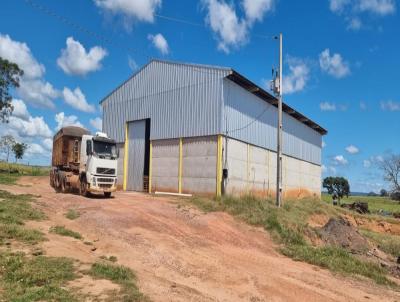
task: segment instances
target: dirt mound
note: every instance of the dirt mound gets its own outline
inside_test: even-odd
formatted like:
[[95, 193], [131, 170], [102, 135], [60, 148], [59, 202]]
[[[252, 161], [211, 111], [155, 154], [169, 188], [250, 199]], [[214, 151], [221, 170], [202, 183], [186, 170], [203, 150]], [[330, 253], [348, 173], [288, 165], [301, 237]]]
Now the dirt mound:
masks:
[[363, 237], [358, 231], [347, 219], [342, 217], [338, 218], [331, 218], [325, 226], [320, 230], [321, 238], [328, 244], [342, 247], [354, 253], [362, 254], [366, 252], [371, 249], [371, 245], [366, 238]]

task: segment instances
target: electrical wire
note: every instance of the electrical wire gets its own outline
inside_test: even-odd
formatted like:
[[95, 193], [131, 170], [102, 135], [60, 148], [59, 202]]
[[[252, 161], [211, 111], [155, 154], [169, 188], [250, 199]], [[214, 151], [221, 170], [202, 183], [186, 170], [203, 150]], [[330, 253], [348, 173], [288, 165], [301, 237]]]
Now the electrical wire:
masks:
[[79, 24], [74, 22], [67, 18], [44, 6], [39, 4], [35, 1], [31, 0], [24, 0], [25, 3], [31, 7], [45, 14], [58, 20], [64, 24], [73, 28], [78, 31], [85, 33], [85, 34], [95, 38], [103, 43], [113, 45], [126, 51], [134, 53], [138, 53], [143, 55], [147, 58], [152, 58], [152, 57], [141, 51], [122, 44], [105, 36], [87, 28]]

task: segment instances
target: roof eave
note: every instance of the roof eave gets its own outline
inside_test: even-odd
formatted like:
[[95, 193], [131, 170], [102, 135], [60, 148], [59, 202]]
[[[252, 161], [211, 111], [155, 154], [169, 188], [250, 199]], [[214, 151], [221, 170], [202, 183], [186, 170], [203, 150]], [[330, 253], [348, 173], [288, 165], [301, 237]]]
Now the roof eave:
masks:
[[[265, 90], [246, 78], [244, 76], [232, 69], [231, 73], [225, 78], [227, 78], [232, 81], [239, 85], [251, 93], [259, 97], [273, 106], [278, 107], [278, 99], [270, 94]], [[283, 103], [282, 110], [289, 115], [298, 120], [302, 123], [316, 131], [322, 135], [327, 135], [328, 131], [322, 127], [299, 112], [287, 105], [287, 104]]]

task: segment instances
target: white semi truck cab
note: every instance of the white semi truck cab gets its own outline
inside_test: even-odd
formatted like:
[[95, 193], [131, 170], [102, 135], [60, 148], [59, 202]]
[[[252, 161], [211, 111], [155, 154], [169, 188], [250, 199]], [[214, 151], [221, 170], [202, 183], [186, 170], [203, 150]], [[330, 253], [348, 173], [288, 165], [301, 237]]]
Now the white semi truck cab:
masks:
[[54, 137], [53, 145], [52, 168], [50, 175], [50, 184], [57, 190], [64, 192], [74, 189], [78, 189], [81, 195], [87, 196], [91, 193], [103, 193], [106, 197], [110, 197], [112, 192], [117, 191], [117, 168], [118, 150], [115, 141], [111, 139], [104, 133], [98, 132], [94, 135], [90, 135], [87, 130], [79, 127], [64, 127]]

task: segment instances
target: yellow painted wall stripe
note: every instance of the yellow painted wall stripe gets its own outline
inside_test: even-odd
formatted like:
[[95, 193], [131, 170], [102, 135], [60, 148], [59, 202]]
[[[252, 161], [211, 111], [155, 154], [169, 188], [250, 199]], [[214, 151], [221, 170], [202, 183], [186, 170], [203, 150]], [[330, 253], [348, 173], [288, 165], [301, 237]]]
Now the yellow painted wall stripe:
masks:
[[153, 192], [152, 191], [152, 141], [150, 141], [149, 160], [149, 179], [148, 181], [149, 193]]
[[123, 181], [123, 190], [127, 191], [127, 176], [128, 170], [127, 172], [128, 158], [129, 146], [128, 127], [128, 123], [126, 123], [125, 126], [125, 136], [124, 155], [124, 162]]
[[221, 196], [221, 192], [222, 176], [222, 136], [220, 135], [218, 135], [217, 140], [217, 158], [216, 185], [216, 196], [219, 197]]
[[247, 144], [247, 163], [246, 180], [246, 189], [248, 194], [250, 190], [250, 185], [249, 181], [250, 175], [250, 153], [251, 149], [250, 148], [250, 144]]
[[182, 193], [182, 168], [183, 162], [182, 158], [183, 146], [182, 138], [180, 138], [179, 141], [179, 159], [178, 176], [178, 193]]

